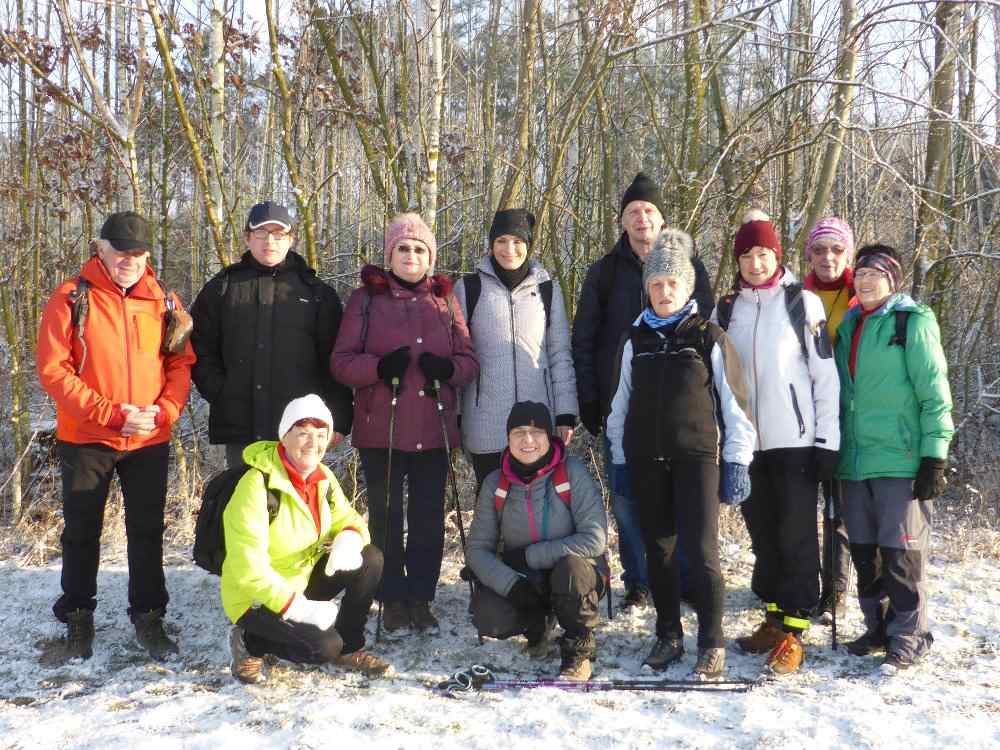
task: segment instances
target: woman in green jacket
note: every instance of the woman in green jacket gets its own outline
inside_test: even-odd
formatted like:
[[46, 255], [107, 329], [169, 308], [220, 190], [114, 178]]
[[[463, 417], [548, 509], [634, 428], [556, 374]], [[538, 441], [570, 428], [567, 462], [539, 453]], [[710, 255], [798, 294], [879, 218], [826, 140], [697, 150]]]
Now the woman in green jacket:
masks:
[[836, 361], [841, 382], [841, 454], [836, 478], [842, 480], [843, 514], [849, 535], [852, 560], [857, 571], [859, 600], [867, 632], [846, 646], [855, 656], [886, 652], [881, 671], [891, 674], [908, 667], [925, 655], [934, 639], [928, 629], [926, 571], [933, 500], [944, 490], [948, 447], [954, 431], [947, 367], [934, 312], [898, 291], [903, 276], [899, 256], [892, 247], [870, 244], [859, 251], [853, 279], [860, 305], [850, 309], [837, 332]]
[[[221, 578], [222, 605], [234, 625], [230, 637], [233, 676], [245, 683], [263, 683], [263, 657], [269, 654], [295, 662], [316, 664], [330, 662], [345, 669], [377, 675], [387, 672], [389, 664], [365, 650], [364, 625], [381, 577], [384, 557], [373, 544], [363, 519], [349, 504], [332, 472], [321, 462], [332, 436], [333, 418], [320, 396], [310, 394], [289, 402], [279, 424], [280, 442], [262, 441], [250, 444], [242, 454], [248, 469], [239, 482], [223, 515], [226, 549]], [[332, 599], [343, 591], [344, 595], [339, 607]]]

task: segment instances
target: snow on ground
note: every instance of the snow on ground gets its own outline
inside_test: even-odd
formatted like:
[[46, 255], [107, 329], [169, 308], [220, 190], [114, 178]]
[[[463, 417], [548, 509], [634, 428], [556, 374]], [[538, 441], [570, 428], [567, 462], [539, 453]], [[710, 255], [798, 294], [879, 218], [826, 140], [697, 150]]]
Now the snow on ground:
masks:
[[[880, 676], [875, 658], [858, 658], [830, 650], [829, 627], [814, 626], [806, 637], [807, 662], [800, 674], [763, 684], [747, 694], [625, 692], [569, 693], [548, 689], [472, 694], [455, 699], [437, 695], [427, 686], [472, 663], [491, 664], [501, 677], [555, 672], [559, 658], [534, 663], [522, 653], [523, 639], [479, 645], [465, 611], [469, 596], [454, 556], [447, 560], [435, 608], [443, 624], [441, 635], [376, 648], [396, 666], [395, 679], [368, 680], [324, 669], [275, 664], [267, 686], [244, 687], [228, 673], [227, 623], [217, 599], [218, 580], [186, 562], [185, 550], [170, 553], [168, 629], [179, 639], [183, 657], [162, 665], [151, 663], [135, 644], [125, 612], [126, 573], [122, 560], [111, 555], [102, 565], [94, 658], [62, 665], [45, 665], [45, 646], [63, 633], [49, 610], [59, 591], [59, 564], [40, 568], [0, 563], [0, 748], [335, 748], [522, 748], [659, 748], [870, 748], [1000, 748], [1000, 563], [994, 560], [950, 561], [935, 555], [931, 567], [933, 651], [923, 665], [892, 678]], [[600, 625], [596, 679], [636, 677], [652, 636], [652, 609]], [[752, 555], [735, 544], [723, 544], [727, 581], [725, 630], [729, 639], [750, 630], [761, 617], [748, 586]], [[764, 659], [728, 650], [729, 677], [757, 678]], [[694, 661], [694, 616], [685, 609], [687, 657], [666, 676], [684, 678]], [[861, 632], [860, 616], [853, 602], [842, 635], [852, 638]]]

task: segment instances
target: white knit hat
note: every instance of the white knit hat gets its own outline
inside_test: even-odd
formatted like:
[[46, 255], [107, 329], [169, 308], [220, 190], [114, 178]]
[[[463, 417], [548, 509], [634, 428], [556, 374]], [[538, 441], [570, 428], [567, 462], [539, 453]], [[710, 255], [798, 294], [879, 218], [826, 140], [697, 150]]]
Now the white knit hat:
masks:
[[280, 440], [292, 427], [299, 420], [310, 418], [317, 419], [327, 424], [330, 430], [333, 430], [334, 421], [331, 413], [321, 398], [315, 394], [307, 394], [307, 395], [294, 399], [287, 404], [280, 420], [278, 434]]

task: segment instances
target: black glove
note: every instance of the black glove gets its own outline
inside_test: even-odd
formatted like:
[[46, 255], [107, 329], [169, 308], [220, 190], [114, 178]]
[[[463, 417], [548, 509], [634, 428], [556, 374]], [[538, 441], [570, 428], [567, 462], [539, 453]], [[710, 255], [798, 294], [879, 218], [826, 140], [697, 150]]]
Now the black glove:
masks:
[[599, 402], [594, 401], [584, 403], [580, 405], [580, 420], [586, 428], [589, 433], [595, 437], [599, 435], [601, 431], [602, 419], [601, 411]]
[[828, 481], [833, 479], [839, 462], [839, 452], [819, 447], [814, 447], [813, 456], [814, 467], [817, 480], [822, 481]]
[[519, 578], [512, 587], [507, 595], [507, 599], [519, 610], [540, 610], [546, 608], [546, 604], [538, 591], [525, 579]]
[[403, 346], [383, 356], [379, 361], [377, 368], [377, 374], [391, 389], [393, 379], [397, 379], [400, 385], [410, 360], [410, 346]]
[[526, 547], [515, 549], [505, 549], [502, 555], [502, 561], [508, 566], [519, 572], [524, 573], [530, 570], [529, 566], [526, 559]]
[[419, 356], [418, 363], [421, 370], [426, 377], [429, 384], [433, 386], [433, 381], [437, 380], [441, 383], [446, 382], [454, 373], [455, 368], [450, 358], [438, 356], [428, 352], [424, 352]]
[[944, 490], [947, 484], [946, 473], [947, 461], [928, 457], [922, 457], [914, 485], [914, 495], [917, 500], [931, 500], [940, 495]]

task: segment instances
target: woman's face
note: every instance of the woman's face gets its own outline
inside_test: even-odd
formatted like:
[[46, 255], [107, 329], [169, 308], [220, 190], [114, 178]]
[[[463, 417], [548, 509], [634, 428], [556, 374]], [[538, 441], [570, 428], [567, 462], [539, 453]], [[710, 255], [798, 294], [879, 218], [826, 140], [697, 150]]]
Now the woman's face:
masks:
[[331, 433], [327, 427], [316, 427], [312, 425], [305, 424], [294, 426], [285, 433], [280, 442], [284, 447], [286, 456], [303, 478], [309, 476], [320, 464], [328, 446]]
[[390, 268], [396, 276], [410, 283], [419, 281], [427, 274], [430, 263], [430, 255], [429, 250], [423, 242], [413, 239], [404, 239], [397, 244], [392, 251], [390, 258]]
[[770, 280], [776, 271], [778, 266], [777, 257], [773, 249], [755, 246], [738, 257], [740, 276], [748, 285], [757, 286]]
[[658, 317], [665, 318], [681, 309], [687, 302], [690, 297], [690, 293], [685, 284], [673, 275], [658, 274], [648, 281], [647, 288], [651, 307]]
[[856, 271], [854, 275], [855, 291], [859, 302], [865, 310], [872, 310], [881, 306], [892, 293], [892, 287], [887, 274], [874, 268], [864, 268]]
[[831, 238], [822, 238], [815, 242], [811, 247], [809, 260], [812, 268], [816, 275], [822, 282], [831, 283], [841, 278], [847, 267], [850, 257], [843, 243]]
[[537, 461], [545, 455], [549, 449], [550, 443], [548, 433], [543, 429], [532, 426], [523, 426], [512, 429], [508, 435], [511, 454], [515, 459], [524, 464], [531, 464]]
[[514, 235], [504, 234], [494, 240], [491, 250], [494, 257], [501, 267], [510, 271], [518, 269], [526, 261], [528, 246], [524, 240]]

